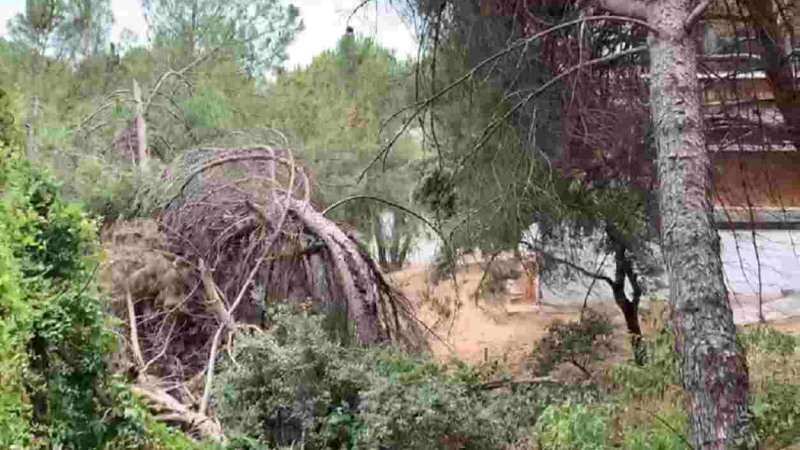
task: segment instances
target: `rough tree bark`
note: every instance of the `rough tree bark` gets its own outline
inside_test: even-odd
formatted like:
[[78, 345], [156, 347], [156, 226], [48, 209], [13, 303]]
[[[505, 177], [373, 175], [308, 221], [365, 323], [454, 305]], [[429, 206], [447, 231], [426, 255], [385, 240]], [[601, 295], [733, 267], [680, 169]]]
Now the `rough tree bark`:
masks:
[[[374, 283], [364, 278], [364, 274], [369, 273], [364, 265], [368, 263], [359, 254], [357, 248], [348, 236], [332, 222], [324, 217], [321, 213], [315, 211], [298, 201], [292, 201], [289, 208], [307, 228], [316, 235], [320, 237], [328, 249], [340, 249], [340, 251], [332, 252], [333, 268], [340, 280], [347, 302], [347, 312], [350, 323], [355, 325], [358, 342], [363, 345], [377, 344], [386, 340], [385, 333], [381, 330], [378, 309], [378, 292], [370, 286]], [[360, 266], [361, 270], [352, 270], [350, 264]]]
[[696, 50], [687, 30], [711, 1], [673, 0], [598, 0], [598, 5], [607, 10], [647, 21], [658, 33], [651, 33], [650, 44], [651, 109], [656, 129], [660, 186], [661, 231], [671, 290], [670, 301], [674, 308], [673, 318], [676, 335], [676, 349], [681, 358], [687, 412], [690, 418], [691, 442], [695, 449], [731, 449], [744, 428], [747, 403], [748, 376], [744, 351], [736, 343], [734, 322], [723, 277], [718, 236], [712, 225], [712, 209], [710, 160], [705, 148], [697, 75]]
[[[636, 273], [628, 250], [620, 233], [612, 227], [608, 226], [606, 230], [607, 236], [614, 246], [615, 262], [615, 274], [613, 280], [606, 280], [611, 286], [615, 302], [623, 314], [631, 341], [632, 348], [634, 353], [634, 360], [637, 365], [644, 365], [647, 359], [643, 345], [642, 332], [639, 319], [639, 307], [643, 292]], [[632, 298], [629, 299], [626, 293], [626, 279], [630, 283], [632, 290]]]

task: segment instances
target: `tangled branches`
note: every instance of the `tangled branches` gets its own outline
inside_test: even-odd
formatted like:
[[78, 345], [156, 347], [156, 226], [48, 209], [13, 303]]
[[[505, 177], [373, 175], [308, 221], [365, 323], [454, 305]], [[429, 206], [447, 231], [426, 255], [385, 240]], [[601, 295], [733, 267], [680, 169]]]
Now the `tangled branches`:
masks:
[[[157, 222], [143, 222], [127, 228], [119, 225], [113, 234], [111, 251], [118, 315], [127, 318], [128, 366], [134, 366], [146, 397], [173, 413], [168, 417], [207, 416], [215, 359], [221, 346], [235, 365], [235, 339], [237, 327], [263, 326], [265, 309], [270, 302], [288, 302], [306, 304], [331, 318], [332, 334], [343, 342], [353, 336], [357, 344], [366, 345], [393, 340], [415, 351], [428, 348], [423, 325], [416, 319], [409, 302], [387, 282], [367, 251], [351, 236], [314, 209], [310, 201], [309, 179], [289, 151], [260, 146], [241, 149], [200, 149], [188, 151], [165, 172], [165, 190], [168, 194]], [[188, 407], [176, 408], [186, 402], [197, 405], [196, 411]], [[160, 380], [158, 390], [142, 386], [154, 386], [153, 379]]]

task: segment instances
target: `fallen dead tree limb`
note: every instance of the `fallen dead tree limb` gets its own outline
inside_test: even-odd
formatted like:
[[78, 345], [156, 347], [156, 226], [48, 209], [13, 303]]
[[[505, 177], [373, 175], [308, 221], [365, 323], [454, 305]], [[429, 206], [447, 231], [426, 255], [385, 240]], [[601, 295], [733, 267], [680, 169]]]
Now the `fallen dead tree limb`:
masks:
[[[175, 236], [169, 250], [190, 261], [206, 260], [221, 290], [228, 298], [245, 293], [252, 294], [254, 288], [266, 286], [265, 301], [312, 302], [328, 307], [346, 303], [347, 319], [359, 343], [367, 345], [414, 335], [406, 343], [413, 341], [418, 348], [426, 346], [426, 331], [414, 317], [413, 308], [395, 289], [381, 287], [381, 273], [367, 253], [359, 251], [358, 244], [310, 204], [309, 181], [304, 171], [295, 162], [291, 152], [263, 146], [241, 149], [200, 149], [189, 152], [188, 164], [173, 169], [172, 193], [165, 205], [162, 222]], [[245, 302], [235, 315], [234, 320], [251, 323], [259, 313], [253, 302]], [[270, 253], [251, 286], [244, 277], [266, 251]], [[381, 308], [392, 310], [382, 319]]]
[[[413, 305], [385, 280], [377, 264], [353, 236], [346, 233], [311, 205], [308, 178], [289, 151], [262, 146], [242, 149], [192, 149], [165, 173], [165, 201], [158, 221], [129, 229], [132, 238], [113, 239], [111, 268], [117, 288], [119, 315], [127, 318], [126, 338], [131, 342], [128, 363], [139, 372], [133, 390], [145, 398], [158, 419], [177, 424], [206, 438], [225, 440], [220, 425], [212, 420], [215, 368], [222, 344], [231, 362], [236, 367], [234, 333], [238, 329], [261, 329], [266, 306], [273, 302], [314, 303], [321, 312], [346, 311], [344, 330], [353, 330], [357, 343], [367, 345], [392, 340], [413, 351], [428, 351], [427, 338], [434, 333], [415, 317]], [[157, 381], [176, 380], [170, 387]]]
[[226, 327], [223, 323], [218, 328], [213, 338], [209, 357], [208, 368], [206, 372], [206, 379], [205, 386], [199, 409], [199, 414], [204, 414], [206, 413], [213, 383], [214, 370], [216, 357], [217, 348], [219, 343], [220, 337]]
[[161, 421], [179, 424], [186, 429], [202, 438], [207, 438], [217, 442], [223, 443], [227, 440], [219, 423], [202, 413], [194, 412], [163, 390], [156, 387], [137, 384], [131, 387], [132, 392], [144, 398], [151, 409], [159, 411], [155, 418]]
[[483, 390], [492, 390], [506, 387], [527, 385], [550, 384], [558, 384], [558, 381], [550, 377], [537, 377], [537, 378], [518, 380], [497, 380], [488, 382], [478, 385], [478, 389]]
[[[147, 370], [153, 362], [162, 356], [170, 341], [165, 342], [164, 350], [152, 360], [145, 362], [139, 343], [138, 330], [134, 305], [130, 288], [126, 280], [124, 289], [126, 297], [127, 310], [129, 315], [129, 327], [131, 339], [131, 347], [137, 367], [138, 374], [135, 385], [131, 386], [132, 392], [146, 399], [150, 407], [160, 413], [154, 418], [167, 422], [178, 423], [189, 431], [197, 434], [202, 438], [208, 438], [216, 442], [224, 443], [226, 440], [220, 425], [206, 415], [203, 408], [198, 412], [193, 411], [170, 395], [151, 381], [147, 374]], [[160, 414], [166, 410], [167, 414]]]

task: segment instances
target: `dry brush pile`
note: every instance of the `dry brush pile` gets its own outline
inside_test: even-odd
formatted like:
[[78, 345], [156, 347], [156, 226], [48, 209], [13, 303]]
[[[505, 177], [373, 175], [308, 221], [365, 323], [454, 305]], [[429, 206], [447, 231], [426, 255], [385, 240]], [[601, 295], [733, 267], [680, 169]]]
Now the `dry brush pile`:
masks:
[[160, 414], [159, 419], [184, 426], [201, 435], [224, 440], [221, 426], [209, 418], [208, 406], [216, 360], [224, 356], [235, 365], [236, 333], [263, 326], [265, 306], [271, 302], [294, 302], [340, 319], [343, 338], [351, 334], [360, 345], [393, 341], [415, 351], [427, 349], [426, 327], [416, 319], [410, 303], [387, 281], [362, 244], [316, 210], [311, 203], [308, 177], [289, 151], [259, 146], [240, 149], [200, 149], [188, 151], [165, 171], [161, 202], [156, 219], [117, 223], [107, 228], [104, 239], [109, 256], [106, 279], [114, 293], [114, 314], [123, 320], [119, 335], [125, 341], [117, 360], [117, 370], [135, 374], [136, 389]]

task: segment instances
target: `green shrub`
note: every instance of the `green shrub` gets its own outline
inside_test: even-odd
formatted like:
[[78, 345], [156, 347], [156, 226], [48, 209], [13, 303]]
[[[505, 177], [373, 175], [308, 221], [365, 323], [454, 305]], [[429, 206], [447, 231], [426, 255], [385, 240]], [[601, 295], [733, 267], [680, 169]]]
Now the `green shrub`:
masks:
[[29, 361], [26, 352], [26, 345], [30, 338], [31, 314], [22, 285], [23, 281], [22, 263], [13, 248], [17, 243], [15, 234], [18, 224], [11, 215], [5, 199], [9, 196], [8, 180], [13, 173], [14, 164], [23, 152], [22, 137], [11, 111], [11, 100], [6, 91], [0, 89], [0, 448], [8, 448], [12, 445], [27, 447], [31, 446], [31, 407], [24, 381], [30, 378]]
[[763, 443], [772, 442], [779, 448], [785, 448], [797, 442], [800, 438], [800, 383], [775, 380], [767, 380], [761, 391], [752, 395], [749, 411], [749, 428], [745, 442], [748, 448], [763, 448]]
[[115, 340], [106, 326], [103, 310], [104, 299], [91, 280], [101, 259], [96, 222], [88, 218], [78, 206], [62, 200], [59, 185], [48, 172], [36, 169], [27, 160], [16, 158], [8, 162], [9, 170], [0, 189], [0, 301], [0, 441], [0, 447], [36, 448], [57, 445], [66, 450], [102, 448], [126, 427], [130, 427], [135, 418], [126, 413], [131, 410], [117, 408], [118, 397], [112, 388], [106, 356], [114, 351]]
[[533, 358], [537, 373], [541, 375], [549, 374], [557, 365], [564, 363], [571, 363], [589, 376], [589, 364], [602, 358], [603, 353], [612, 349], [613, 326], [609, 318], [601, 313], [587, 309], [581, 321], [571, 322], [554, 321], [549, 327], [546, 334], [533, 350]]
[[501, 423], [497, 423], [502, 417], [493, 416], [493, 408], [487, 408], [489, 400], [482, 392], [475, 390], [476, 383], [464, 382], [471, 377], [462, 374], [449, 372], [437, 364], [412, 359], [401, 364], [397, 364], [397, 359], [403, 359], [405, 355], [396, 353], [378, 356], [378, 370], [372, 374], [369, 390], [363, 394], [360, 410], [363, 422], [363, 427], [357, 441], [360, 448], [373, 448], [380, 445], [401, 449], [455, 448], [460, 449], [499, 449], [504, 447]]
[[660, 330], [643, 342], [647, 352], [646, 363], [642, 366], [626, 363], [613, 364], [607, 367], [604, 376], [604, 383], [608, 389], [626, 400], [639, 401], [648, 401], [654, 398], [663, 400], [668, 393], [682, 390], [682, 380], [678, 369], [674, 343], [674, 333], [671, 322], [661, 323]]
[[685, 438], [669, 430], [665, 430], [656, 428], [642, 431], [632, 434], [627, 437], [623, 448], [633, 450], [685, 450], [690, 448], [686, 443]]
[[12, 113], [12, 97], [4, 90], [0, 88], [0, 190], [6, 184], [8, 175], [12, 161], [22, 156], [24, 152], [24, 146], [23, 135], [19, 126], [17, 126], [15, 118]]
[[86, 211], [110, 221], [146, 216], [156, 207], [159, 200], [158, 189], [163, 187], [161, 177], [163, 167], [155, 160], [151, 161], [150, 173], [143, 174], [135, 167], [113, 165], [93, 156], [81, 156], [73, 173], [63, 176], [68, 180], [65, 184], [71, 197], [78, 201]]
[[[319, 429], [328, 415], [339, 415], [358, 406], [358, 393], [366, 385], [366, 364], [351, 363], [353, 350], [342, 347], [329, 341], [322, 325], [323, 316], [307, 316], [290, 312], [291, 306], [281, 306], [270, 312], [276, 322], [274, 332], [249, 336], [241, 335], [237, 337], [237, 366], [231, 366], [221, 374], [214, 397], [215, 414], [232, 433], [249, 436], [268, 445], [287, 445], [307, 437], [310, 448], [324, 448], [326, 436]], [[342, 417], [333, 417], [333, 421], [341, 421]]]
[[800, 346], [800, 337], [789, 333], [781, 332], [768, 325], [760, 325], [738, 334], [740, 342], [747, 347], [749, 351], [754, 352], [786, 356], [794, 354]]
[[543, 450], [602, 450], [612, 448], [612, 429], [610, 419], [615, 411], [614, 406], [598, 404], [592, 405], [570, 403], [551, 405], [546, 408], [533, 428], [532, 438], [535, 448]]
[[28, 446], [31, 433], [30, 424], [31, 406], [26, 397], [24, 381], [29, 375], [29, 365], [25, 347], [30, 337], [31, 316], [21, 288], [22, 276], [18, 260], [13, 254], [8, 232], [9, 224], [0, 220], [0, 448], [9, 448], [13, 443]]
[[800, 359], [797, 355], [799, 338], [795, 335], [778, 331], [768, 325], [759, 325], [738, 334], [739, 340], [746, 348], [751, 375], [751, 386], [748, 428], [744, 442], [747, 448], [763, 448], [765, 443], [781, 448], [792, 445], [800, 440], [800, 384], [797, 380], [797, 374], [800, 367]]
[[81, 211], [80, 206], [62, 201], [60, 195], [60, 184], [47, 172], [33, 168], [27, 160], [18, 159], [13, 162], [2, 202], [2, 220], [7, 223], [6, 229], [13, 244], [12, 248], [21, 265], [24, 277], [28, 279], [36, 278], [40, 281], [57, 283], [62, 280], [72, 280], [80, 282], [93, 262], [97, 263], [99, 257], [97, 235], [97, 224]]
[[686, 450], [692, 447], [687, 443], [686, 430], [688, 420], [682, 405], [677, 404], [648, 414], [629, 406], [629, 414], [640, 415], [644, 414], [648, 416], [646, 421], [635, 424], [626, 424], [621, 431], [623, 442], [622, 448], [629, 450]]
[[26, 449], [59, 447], [63, 449], [194, 449], [186, 437], [159, 424], [139, 405], [133, 401], [127, 389], [111, 377], [106, 357], [114, 350], [115, 340], [108, 329], [103, 311], [104, 298], [93, 282], [94, 271], [101, 261], [97, 222], [89, 218], [78, 205], [65, 201], [62, 197], [62, 187], [48, 171], [35, 168], [22, 155], [20, 139], [8, 138], [14, 132], [6, 118], [0, 89], [0, 448]]
[[[104, 355], [110, 350], [111, 336], [104, 330], [101, 302], [94, 289], [89, 288], [91, 264], [99, 262], [96, 224], [83, 215], [79, 208], [61, 201], [58, 186], [49, 174], [31, 167], [29, 161], [17, 158], [10, 163], [0, 207], [0, 226], [9, 246], [4, 246], [3, 261], [11, 269], [2, 276], [18, 282], [19, 289], [0, 300], [0, 308], [5, 316], [0, 345], [4, 352], [2, 361], [14, 362], [14, 367], [4, 373], [9, 379], [0, 386], [3, 399], [15, 398], [17, 425], [12, 433], [23, 442], [32, 443], [31, 432], [65, 448], [92, 448], [97, 446], [102, 435], [102, 412], [95, 397], [104, 379], [106, 370]], [[32, 427], [18, 426], [23, 420], [32, 423]]]
[[294, 311], [291, 306], [280, 306], [270, 312], [274, 324], [269, 332], [237, 336], [236, 363], [228, 362], [215, 385], [213, 410], [228, 432], [255, 440], [259, 445], [279, 446], [300, 443], [307, 449], [376, 448], [418, 449], [447, 448], [474, 449], [500, 449], [523, 440], [548, 401], [563, 401], [575, 394], [570, 388], [507, 384], [512, 388], [496, 390], [488, 380], [496, 375], [492, 366], [471, 367], [457, 362], [445, 365], [435, 362], [425, 355], [406, 354], [390, 345], [367, 349], [346, 347], [330, 341], [330, 336], [323, 328], [324, 317]]

